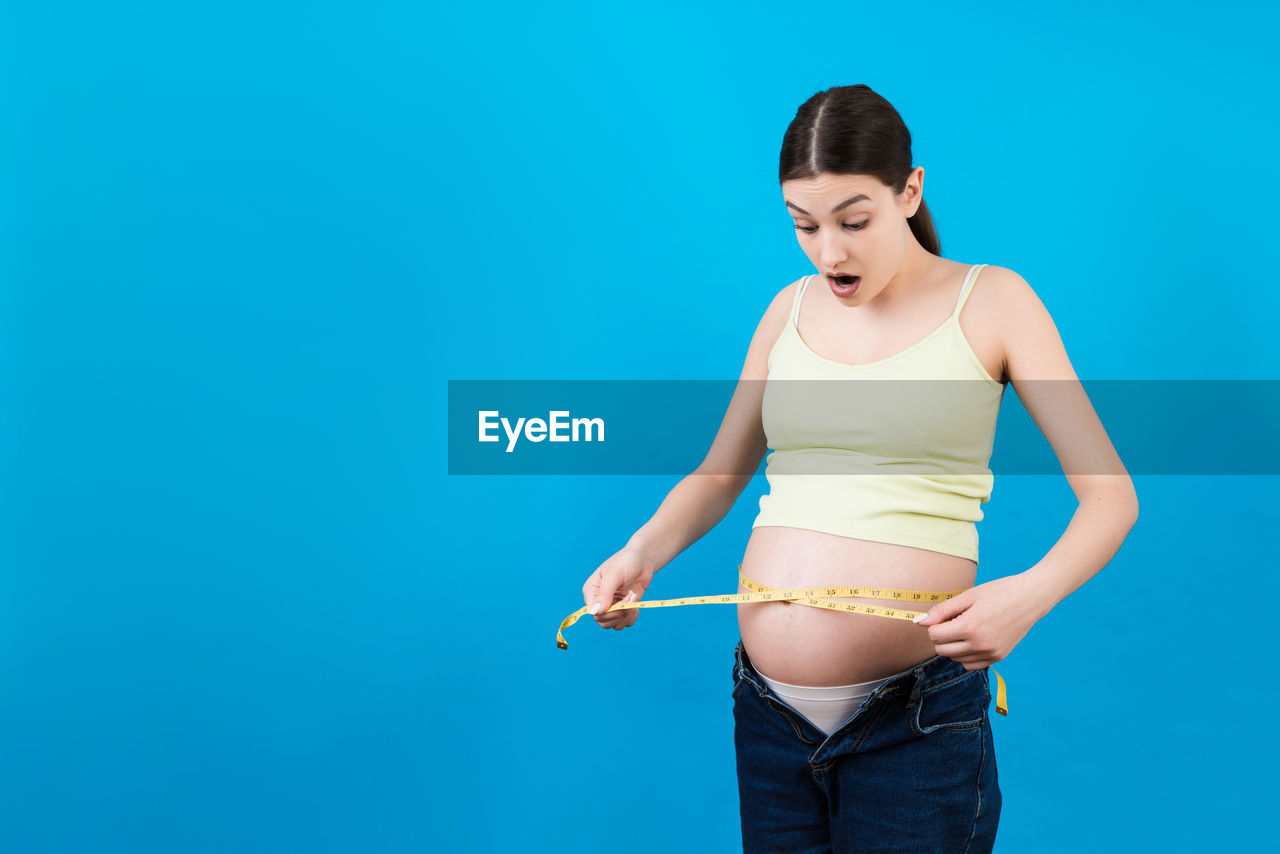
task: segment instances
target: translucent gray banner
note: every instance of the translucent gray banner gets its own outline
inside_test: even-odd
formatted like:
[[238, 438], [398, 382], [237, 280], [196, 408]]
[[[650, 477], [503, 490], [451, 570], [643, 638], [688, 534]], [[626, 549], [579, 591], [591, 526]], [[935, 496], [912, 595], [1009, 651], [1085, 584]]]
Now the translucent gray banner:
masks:
[[[982, 380], [773, 380], [766, 381], [708, 380], [448, 380], [448, 473], [452, 475], [524, 474], [609, 475], [760, 474], [766, 463], [778, 472], [847, 475], [1104, 474], [1279, 475], [1280, 380], [1177, 380], [1029, 381], [1004, 387]], [[764, 431], [769, 447], [753, 452], [750, 438]], [[723, 423], [722, 442], [711, 451]]]

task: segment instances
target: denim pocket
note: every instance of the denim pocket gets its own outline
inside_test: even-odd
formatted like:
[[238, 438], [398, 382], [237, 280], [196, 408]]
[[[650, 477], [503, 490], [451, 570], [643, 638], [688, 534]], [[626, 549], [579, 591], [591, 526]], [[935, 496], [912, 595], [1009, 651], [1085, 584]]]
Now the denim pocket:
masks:
[[983, 724], [989, 699], [985, 668], [967, 672], [936, 684], [925, 687], [916, 701], [914, 712], [910, 717], [911, 728], [918, 735], [924, 735], [940, 729], [951, 730], [975, 730]]

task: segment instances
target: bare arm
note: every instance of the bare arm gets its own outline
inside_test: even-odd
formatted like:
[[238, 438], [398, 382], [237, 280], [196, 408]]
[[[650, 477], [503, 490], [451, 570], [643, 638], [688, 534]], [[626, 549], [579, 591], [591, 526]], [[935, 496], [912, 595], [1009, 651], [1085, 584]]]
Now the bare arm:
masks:
[[679, 482], [668, 494], [652, 518], [633, 535], [626, 547], [638, 556], [642, 564], [652, 572], [656, 572], [717, 525], [727, 514], [748, 484], [767, 451], [767, 443], [761, 416], [764, 385], [768, 375], [768, 355], [787, 321], [795, 286], [794, 282], [776, 295], [758, 325], [748, 349], [741, 375], [721, 425], [708, 453], [698, 468]]
[[651, 573], [655, 573], [717, 525], [728, 513], [747, 484], [728, 477], [694, 472], [681, 480], [667, 495], [651, 519], [634, 534], [625, 547], [636, 555], [642, 565]]
[[[915, 622], [925, 627], [937, 653], [961, 662], [968, 671], [1004, 660], [1040, 618], [1104, 567], [1114, 557], [1137, 518], [1138, 504], [1133, 485], [1074, 371], [1050, 315], [1029, 285], [1018, 275], [1004, 268], [992, 267], [1002, 291], [999, 301], [1006, 373], [1030, 415], [1052, 446], [1080, 503], [1064, 535], [1048, 553], [1029, 569], [980, 584], [936, 605]], [[1007, 714], [1000, 695], [997, 710]]]
[[1134, 486], [1076, 375], [1052, 318], [1034, 291], [1019, 275], [1002, 269], [1002, 282], [1006, 290], [1004, 302], [1008, 315], [1003, 323], [1007, 372], [1021, 401], [1050, 443], [1080, 504], [1062, 536], [1043, 558], [1023, 573], [1035, 588], [1044, 614], [1103, 568], [1115, 555], [1138, 518], [1138, 502]]
[[727, 514], [752, 478], [768, 448], [760, 414], [770, 352], [789, 317], [790, 307], [798, 282], [777, 293], [758, 325], [748, 349], [742, 372], [712, 446], [700, 466], [673, 487], [650, 520], [634, 533], [626, 545], [592, 572], [583, 588], [584, 602], [601, 606], [594, 619], [604, 628], [622, 629], [635, 622], [639, 609], [605, 610], [614, 603], [628, 597], [642, 596], [654, 574], [718, 524]]

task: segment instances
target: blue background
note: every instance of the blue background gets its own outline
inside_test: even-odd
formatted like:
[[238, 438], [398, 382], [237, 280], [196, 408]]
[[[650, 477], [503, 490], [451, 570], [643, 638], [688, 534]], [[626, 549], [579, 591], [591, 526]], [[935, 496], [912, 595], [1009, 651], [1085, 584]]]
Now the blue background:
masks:
[[[444, 447], [447, 379], [736, 378], [762, 310], [780, 287], [813, 270], [798, 247], [776, 183], [777, 149], [797, 106], [820, 88], [867, 82], [906, 118], [946, 258], [1018, 270], [1048, 305], [1083, 379], [1276, 379], [1275, 15], [1251, 4], [1026, 7], [727, 4], [73, 4], [7, 6], [0, 41], [0, 775], [0, 836], [7, 851], [549, 851], [587, 845], [619, 852], [739, 851], [730, 696], [735, 609], [718, 605], [649, 611], [623, 633], [580, 622], [555, 649], [557, 622], [580, 605], [584, 578], [648, 519], [678, 477], [447, 477]], [[1271, 607], [1274, 477], [1136, 477], [1142, 516], [1115, 561], [1042, 620], [998, 669], [1008, 683], [1010, 716], [994, 720], [1004, 806], [997, 851], [1214, 851], [1270, 839], [1277, 748]], [[1077, 505], [1063, 477], [1000, 477], [982, 523], [980, 582], [1027, 569], [1060, 537]], [[658, 574], [648, 598], [731, 592], [764, 481], [759, 478], [722, 523]]]

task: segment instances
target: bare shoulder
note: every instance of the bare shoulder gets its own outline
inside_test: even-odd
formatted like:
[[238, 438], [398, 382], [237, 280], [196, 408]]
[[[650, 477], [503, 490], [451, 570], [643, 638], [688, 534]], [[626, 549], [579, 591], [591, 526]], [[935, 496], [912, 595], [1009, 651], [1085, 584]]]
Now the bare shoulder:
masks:
[[1036, 291], [1020, 274], [1008, 268], [994, 265], [985, 265], [979, 274], [969, 301], [976, 301], [981, 308], [974, 314], [979, 314], [997, 324], [1003, 341], [1007, 332], [1024, 324], [1043, 325], [1046, 321], [1052, 323], [1047, 310]]
[[790, 319], [790, 313], [796, 296], [804, 280], [804, 276], [776, 291], [758, 324], [756, 335], [768, 348], [772, 346]]
[[751, 341], [747, 357], [746, 374], [753, 378], [762, 379], [767, 376], [769, 356], [790, 319], [790, 312], [796, 295], [804, 280], [802, 276], [775, 293], [759, 321]]
[[780, 289], [773, 297], [761, 321], [776, 324], [781, 328], [789, 318], [795, 298], [806, 277], [801, 277]]
[[993, 309], [1006, 304], [1010, 300], [1025, 300], [1029, 295], [1034, 296], [1034, 292], [1028, 282], [1019, 274], [1011, 269], [995, 265], [983, 265], [978, 275], [972, 298], [981, 300], [985, 303], [989, 303]]
[[981, 301], [981, 314], [995, 324], [995, 331], [1001, 344], [1006, 371], [1010, 380], [1015, 382], [1033, 377], [1065, 379], [1074, 378], [1075, 374], [1055, 322], [1039, 295], [1026, 279], [1011, 269], [992, 265], [984, 268], [979, 278], [984, 281], [981, 295], [975, 286], [973, 298]]

